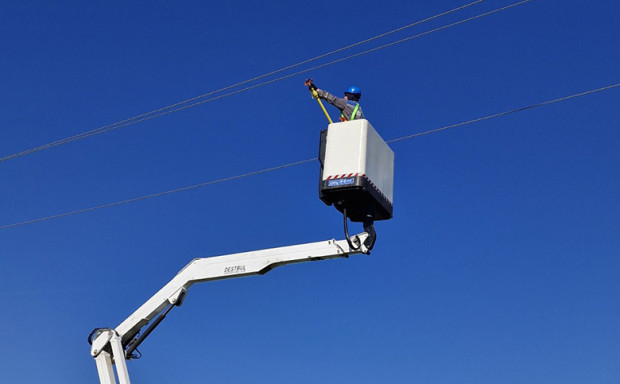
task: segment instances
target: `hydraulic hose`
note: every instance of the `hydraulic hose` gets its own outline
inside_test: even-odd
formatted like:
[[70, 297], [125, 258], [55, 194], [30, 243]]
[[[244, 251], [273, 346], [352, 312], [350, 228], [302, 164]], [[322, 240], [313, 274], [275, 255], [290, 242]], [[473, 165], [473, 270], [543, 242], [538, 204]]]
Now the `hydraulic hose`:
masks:
[[348, 231], [348, 221], [347, 217], [346, 208], [343, 208], [344, 229], [345, 235], [346, 240], [352, 250], [359, 250], [361, 246], [361, 244], [359, 244], [359, 240], [357, 245], [354, 244], [352, 239], [350, 237]]

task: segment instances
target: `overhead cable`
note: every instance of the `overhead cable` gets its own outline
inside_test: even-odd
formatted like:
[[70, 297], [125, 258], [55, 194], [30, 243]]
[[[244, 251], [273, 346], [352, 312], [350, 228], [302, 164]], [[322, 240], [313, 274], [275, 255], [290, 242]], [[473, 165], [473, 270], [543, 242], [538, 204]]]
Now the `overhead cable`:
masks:
[[139, 120], [135, 120], [122, 125], [117, 125], [109, 130], [116, 129], [124, 126], [151, 119], [196, 106], [221, 99], [280, 81], [342, 62], [348, 60], [399, 44], [443, 30], [453, 27], [502, 11], [524, 4], [533, 0], [523, 0], [516, 3], [477, 15], [424, 32], [420, 33], [354, 54], [334, 60], [273, 79], [239, 89], [203, 100], [198, 101], [153, 115], [147, 116]]
[[[261, 174], [292, 167], [316, 161], [316, 158], [311, 158], [247, 173], [220, 179], [204, 182], [197, 184], [157, 193], [92, 207], [25, 221], [0, 226], [0, 230], [46, 221], [54, 219], [88, 212], [135, 202], [198, 188]], [[614, 84], [578, 93], [522, 107], [509, 110], [462, 122], [393, 139], [385, 141], [388, 143], [392, 143], [443, 131], [449, 129], [463, 126], [500, 117], [565, 101], [576, 98], [613, 89], [620, 87], [620, 82]]]
[[391, 143], [413, 138], [450, 129], [500, 117], [531, 109], [540, 107], [568, 100], [608, 90], [615, 88], [620, 87], [620, 82], [612, 85], [607, 86], [575, 94], [522, 107], [490, 115], [462, 122], [427, 131], [422, 132], [393, 139], [386, 141], [387, 143]]
[[268, 81], [204, 100], [207, 97], [233, 89], [282, 72], [350, 49], [438, 18], [464, 9], [480, 3], [487, 0], [478, 0], [395, 29], [338, 49], [322, 54], [253, 78], [191, 98], [110, 124], [88, 131], [55, 141], [9, 155], [0, 158], [0, 163], [9, 160], [75, 141], [104, 133], [141, 122], [149, 120], [199, 105], [280, 81], [295, 76], [344, 61], [413, 39], [433, 33], [482, 17], [531, 1], [526, 0], [447, 25], [442, 27], [408, 37], [394, 42], [317, 66], [300, 71]]
[[261, 174], [308, 163], [317, 160], [314, 158], [311, 159], [303, 160], [247, 173], [220, 179], [204, 182], [197, 184], [166, 191], [143, 196], [106, 204], [91, 207], [63, 213], [8, 225], [0, 226], [0, 230], [55, 219], [63, 217], [70, 216], [125, 204], [137, 202], [139, 201], [163, 196], [207, 186]]

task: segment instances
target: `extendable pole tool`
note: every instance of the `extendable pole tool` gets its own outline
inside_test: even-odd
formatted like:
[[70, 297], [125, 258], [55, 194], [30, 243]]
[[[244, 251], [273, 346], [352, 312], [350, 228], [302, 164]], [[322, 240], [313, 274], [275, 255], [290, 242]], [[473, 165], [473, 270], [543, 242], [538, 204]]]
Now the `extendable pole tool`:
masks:
[[311, 79], [306, 79], [304, 85], [308, 87], [311, 92], [313, 97], [316, 99], [325, 115], [331, 125], [333, 122], [320, 99], [317, 91], [317, 87], [313, 84], [313, 80]]

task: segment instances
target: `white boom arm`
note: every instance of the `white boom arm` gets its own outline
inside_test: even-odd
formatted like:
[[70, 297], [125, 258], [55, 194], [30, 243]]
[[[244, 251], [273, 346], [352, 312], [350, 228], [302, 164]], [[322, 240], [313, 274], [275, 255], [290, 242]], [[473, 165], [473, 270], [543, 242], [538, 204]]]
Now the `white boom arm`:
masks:
[[143, 327], [165, 310], [160, 316], [136, 344], [141, 342], [163, 318], [172, 307], [181, 304], [189, 287], [195, 283], [260, 274], [263, 274], [278, 266], [309, 261], [347, 257], [352, 254], [369, 253], [364, 243], [369, 234], [363, 233], [353, 237], [353, 242], [332, 240], [214, 257], [195, 259], [182, 269], [176, 276], [115, 329], [101, 329], [92, 339], [91, 354], [95, 359], [101, 384], [116, 384], [113, 366], [115, 363], [119, 384], [130, 384], [126, 361], [130, 357], [125, 349], [130, 349], [138, 334]]

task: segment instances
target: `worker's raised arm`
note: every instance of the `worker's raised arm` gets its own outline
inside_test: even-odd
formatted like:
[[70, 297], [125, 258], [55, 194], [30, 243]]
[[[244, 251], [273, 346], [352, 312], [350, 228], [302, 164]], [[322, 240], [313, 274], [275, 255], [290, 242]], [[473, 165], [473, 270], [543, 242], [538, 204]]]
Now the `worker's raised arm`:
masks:
[[337, 97], [330, 93], [324, 90], [320, 89], [317, 88], [317, 93], [320, 98], [325, 100], [328, 102], [333, 105], [341, 111], [342, 111], [346, 108], [348, 104], [346, 99]]

